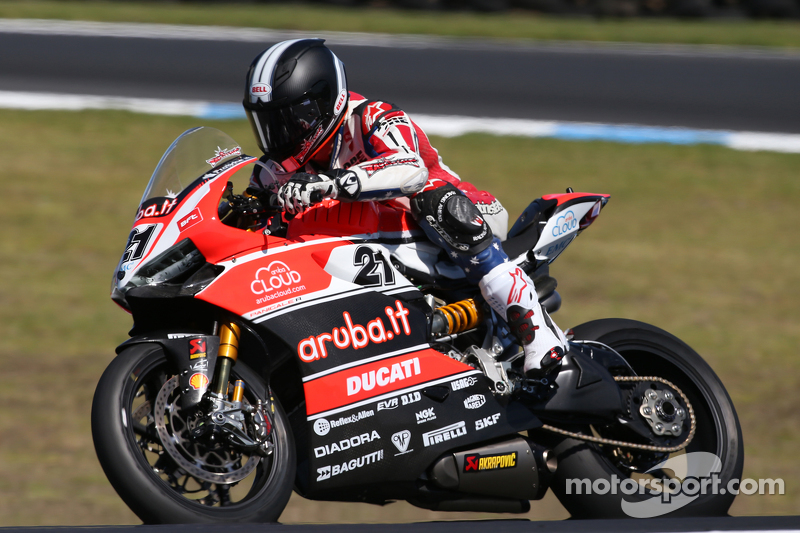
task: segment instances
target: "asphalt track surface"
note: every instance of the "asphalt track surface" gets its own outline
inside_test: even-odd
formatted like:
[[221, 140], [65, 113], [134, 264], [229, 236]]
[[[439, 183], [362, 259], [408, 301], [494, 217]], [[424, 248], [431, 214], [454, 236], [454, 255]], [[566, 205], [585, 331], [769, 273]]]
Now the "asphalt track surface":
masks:
[[[457, 43], [435, 39], [376, 44], [331, 39], [331, 46], [346, 64], [350, 88], [367, 96], [390, 100], [410, 112], [483, 117], [497, 117], [791, 133], [800, 133], [800, 54], [750, 49], [728, 49], [715, 47], [601, 46], [569, 43], [528, 45], [477, 42]], [[253, 57], [278, 39], [240, 41], [219, 39], [90, 36], [18, 33], [0, 32], [0, 49], [12, 52], [0, 54], [0, 90], [237, 102], [241, 100], [245, 74]]]
[[[367, 95], [396, 102], [410, 112], [689, 127], [800, 133], [800, 55], [747, 50], [569, 45], [516, 46], [473, 44], [455, 46], [441, 41], [406, 43], [402, 46], [334, 43], [330, 45], [346, 64], [351, 88]], [[239, 102], [244, 76], [252, 57], [275, 41], [249, 41], [56, 35], [0, 32], [0, 55], [0, 90]], [[416, 523], [412, 524], [242, 525], [113, 526], [0, 528], [0, 533], [249, 533], [257, 531], [424, 533], [532, 532], [547, 533], [647, 533], [654, 532], [800, 530], [800, 517], [728, 517], [724, 518], [537, 522], [510, 519], [486, 521]]]
[[297, 525], [267, 524], [250, 525], [240, 524], [211, 525], [106, 526], [0, 528], [0, 533], [251, 533], [262, 532], [311, 533], [365, 533], [374, 531], [382, 533], [586, 533], [663, 533], [719, 531], [797, 531], [800, 527], [800, 517], [727, 517], [723, 518], [689, 518], [677, 519], [659, 518], [644, 520], [610, 520], [558, 521], [496, 520], [433, 522], [405, 524], [343, 524]]

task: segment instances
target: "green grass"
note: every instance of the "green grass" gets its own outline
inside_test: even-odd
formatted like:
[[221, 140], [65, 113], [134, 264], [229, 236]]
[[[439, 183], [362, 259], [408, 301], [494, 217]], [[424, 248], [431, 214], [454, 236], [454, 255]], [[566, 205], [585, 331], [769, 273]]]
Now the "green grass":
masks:
[[138, 22], [256, 27], [288, 30], [374, 32], [516, 39], [601, 41], [762, 46], [800, 48], [800, 24], [796, 21], [712, 20], [693, 21], [672, 19], [602, 19], [555, 17], [524, 11], [514, 11], [502, 14], [484, 14], [465, 12], [415, 12], [375, 6], [359, 8], [350, 8], [291, 3], [256, 4], [252, 3], [184, 4], [169, 2], [110, 2], [63, 0], [6, 0], [0, 4], [0, 18], [33, 18], [122, 22]]
[[[600, 218], [552, 266], [565, 304], [554, 318], [564, 328], [600, 317], [628, 317], [656, 324], [684, 339], [706, 357], [728, 388], [740, 415], [746, 447], [745, 478], [783, 477], [788, 495], [738, 497], [732, 514], [794, 514], [800, 506], [800, 464], [796, 452], [800, 426], [796, 398], [800, 337], [800, 249], [795, 228], [800, 224], [800, 155], [737, 152], [714, 146], [627, 145], [472, 135], [453, 139], [432, 139], [447, 163], [469, 181], [496, 193], [514, 217], [536, 196], [566, 189], [611, 193], [612, 199]], [[0, 375], [0, 457], [4, 482], [0, 484], [0, 524], [5, 526], [137, 523], [110, 487], [94, 457], [88, 417], [94, 386], [132, 323], [108, 298], [110, 279], [125, 242], [142, 189], [165, 147], [182, 131], [197, 124], [195, 119], [158, 117], [101, 111], [80, 113], [29, 112], [0, 110], [0, 168], [4, 199], [0, 219], [0, 321], [3, 325], [3, 371]], [[405, 521], [464, 516], [426, 512], [399, 503], [382, 509], [365, 505], [310, 502], [295, 497], [284, 515], [284, 521]], [[256, 153], [246, 121], [213, 123], [240, 141], [247, 152]], [[566, 512], [550, 498], [535, 505], [531, 518], [563, 518]]]

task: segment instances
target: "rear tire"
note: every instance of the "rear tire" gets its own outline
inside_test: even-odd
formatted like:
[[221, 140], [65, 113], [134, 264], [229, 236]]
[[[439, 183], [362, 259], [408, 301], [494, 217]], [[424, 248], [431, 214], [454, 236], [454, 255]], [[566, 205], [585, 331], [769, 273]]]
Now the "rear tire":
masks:
[[[145, 524], [267, 522], [276, 522], [288, 502], [294, 481], [296, 464], [294, 444], [287, 418], [276, 398], [274, 405], [272, 440], [275, 449], [271, 455], [259, 460], [256, 455], [247, 457], [247, 461], [256, 461], [257, 466], [247, 477], [235, 484], [205, 483], [181, 470], [161, 443], [155, 428], [153, 412], [156, 395], [174, 374], [161, 347], [156, 344], [139, 344], [126, 349], [115, 358], [103, 374], [96, 390], [92, 407], [92, 433], [98, 459], [107, 477], [121, 498]], [[233, 369], [233, 374], [246, 382], [246, 399], [253, 404], [257, 398], [268, 398], [265, 383], [250, 369], [239, 361]], [[246, 465], [245, 456], [235, 451], [224, 451], [208, 455], [229, 457], [231, 467]]]
[[[722, 383], [707, 363], [690, 347], [669, 333], [648, 324], [625, 319], [605, 319], [586, 323], [573, 329], [575, 340], [595, 340], [612, 347], [622, 355], [638, 375], [661, 377], [673, 383], [686, 394], [695, 411], [697, 419], [696, 435], [684, 452], [710, 452], [720, 458], [722, 467], [718, 475], [723, 489], [731, 479], [741, 479], [744, 456], [741, 430], [734, 407]], [[613, 475], [622, 480], [630, 477], [630, 471], [623, 470], [611, 460], [608, 448], [584, 441], [569, 438], [558, 441], [543, 435], [549, 440], [558, 458], [558, 467], [551, 485], [553, 491], [573, 518], [630, 518], [622, 509], [623, 498], [629, 502], [642, 502], [654, 497], [647, 493], [630, 495], [614, 494], [567, 494], [567, 479], [611, 480]], [[726, 516], [736, 494], [723, 495], [701, 494], [694, 501], [665, 515], [670, 517], [687, 516]]]

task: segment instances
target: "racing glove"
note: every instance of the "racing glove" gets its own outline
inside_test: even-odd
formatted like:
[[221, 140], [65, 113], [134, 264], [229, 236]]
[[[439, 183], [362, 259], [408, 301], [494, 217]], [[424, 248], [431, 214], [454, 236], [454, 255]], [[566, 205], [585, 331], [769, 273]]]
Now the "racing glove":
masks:
[[277, 195], [280, 205], [288, 212], [292, 214], [299, 213], [308, 207], [320, 202], [325, 198], [342, 198], [350, 200], [356, 200], [360, 191], [360, 181], [354, 172], [346, 170], [332, 170], [320, 174], [296, 173], [283, 185], [279, 188]]

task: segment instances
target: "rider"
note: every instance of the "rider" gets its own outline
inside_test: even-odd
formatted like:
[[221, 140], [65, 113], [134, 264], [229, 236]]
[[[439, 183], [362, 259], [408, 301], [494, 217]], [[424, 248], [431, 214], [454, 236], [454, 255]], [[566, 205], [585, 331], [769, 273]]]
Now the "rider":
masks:
[[251, 186], [274, 190], [285, 211], [296, 214], [325, 197], [347, 201], [379, 201], [408, 196], [412, 215], [432, 242], [443, 248], [464, 271], [468, 280], [478, 284], [485, 301], [506, 321], [525, 351], [524, 370], [529, 377], [539, 377], [559, 365], [567, 346], [565, 337], [539, 304], [531, 278], [508, 259], [497, 236], [506, 237], [507, 214], [494, 197], [464, 182], [444, 164], [424, 133], [405, 112], [388, 102], [368, 99], [347, 89], [344, 64], [318, 39], [300, 39], [281, 42], [257, 55], [248, 72], [243, 104], [260, 149], [265, 153], [251, 178]]

